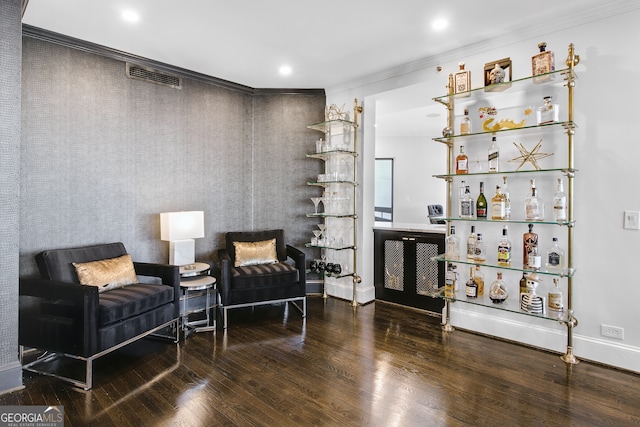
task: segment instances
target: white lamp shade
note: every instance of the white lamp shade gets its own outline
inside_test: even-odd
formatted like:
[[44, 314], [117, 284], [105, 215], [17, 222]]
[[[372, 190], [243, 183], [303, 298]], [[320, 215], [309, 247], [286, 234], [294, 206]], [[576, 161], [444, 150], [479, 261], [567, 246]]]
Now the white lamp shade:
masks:
[[173, 241], [198, 238], [204, 238], [204, 215], [203, 211], [182, 211], [180, 212], [166, 212], [160, 214], [161, 224], [161, 240], [168, 241]]

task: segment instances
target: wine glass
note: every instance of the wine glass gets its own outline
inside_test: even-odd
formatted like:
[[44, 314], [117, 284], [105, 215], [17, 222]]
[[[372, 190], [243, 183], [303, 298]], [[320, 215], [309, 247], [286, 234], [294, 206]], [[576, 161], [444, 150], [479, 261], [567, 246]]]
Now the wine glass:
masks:
[[318, 214], [318, 206], [321, 201], [322, 201], [322, 197], [312, 197], [311, 200], [313, 202], [315, 209], [315, 214]]
[[321, 233], [321, 236], [319, 236], [319, 244], [323, 244], [322, 240], [323, 240], [325, 236], [326, 226], [325, 224], [318, 224], [318, 227]]
[[319, 238], [322, 233], [322, 231], [318, 230], [312, 230], [315, 237], [314, 238], [311, 243], [316, 246], [319, 244]]

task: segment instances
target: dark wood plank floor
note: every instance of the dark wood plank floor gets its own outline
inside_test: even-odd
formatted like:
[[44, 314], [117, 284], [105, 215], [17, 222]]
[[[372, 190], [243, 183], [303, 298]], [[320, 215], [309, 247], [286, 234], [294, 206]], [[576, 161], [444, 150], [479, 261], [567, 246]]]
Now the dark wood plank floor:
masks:
[[0, 396], [0, 405], [64, 405], [66, 426], [213, 426], [224, 425], [257, 426], [640, 426], [640, 376], [584, 362], [569, 368], [556, 355], [460, 331], [448, 335], [441, 332], [438, 319], [417, 311], [379, 302], [353, 309], [347, 301], [309, 297], [307, 321], [302, 321], [297, 311], [278, 306], [232, 311], [228, 333], [195, 333], [178, 345], [154, 340], [142, 340], [96, 361], [93, 390], [86, 392], [52, 378], [25, 373], [25, 389]]

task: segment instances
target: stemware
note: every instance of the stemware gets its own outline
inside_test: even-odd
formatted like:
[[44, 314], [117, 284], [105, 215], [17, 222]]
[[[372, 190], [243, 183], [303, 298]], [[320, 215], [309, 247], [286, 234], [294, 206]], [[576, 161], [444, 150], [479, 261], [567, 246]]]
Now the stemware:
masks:
[[322, 233], [322, 231], [318, 230], [312, 230], [313, 233], [315, 237], [313, 239], [311, 243], [312, 243], [312, 245], [316, 246], [319, 244], [319, 240], [320, 236]]
[[319, 204], [322, 200], [322, 197], [312, 197], [311, 200], [313, 202], [315, 209], [315, 214], [318, 214], [318, 208]]

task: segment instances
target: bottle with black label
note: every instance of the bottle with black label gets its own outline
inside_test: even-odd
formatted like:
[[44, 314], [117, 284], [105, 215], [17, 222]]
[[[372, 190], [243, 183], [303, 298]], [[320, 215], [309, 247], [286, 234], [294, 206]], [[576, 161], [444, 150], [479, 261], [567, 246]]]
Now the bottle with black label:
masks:
[[475, 226], [471, 225], [471, 232], [468, 237], [467, 240], [467, 259], [471, 260], [475, 259], [476, 247], [477, 237], [475, 231]]
[[492, 143], [488, 151], [488, 166], [489, 172], [499, 172], [499, 148], [496, 142], [496, 137], [493, 133], [492, 139]]
[[478, 286], [474, 279], [474, 268], [470, 267], [469, 275], [469, 279], [466, 283], [465, 290], [466, 296], [469, 298], [477, 298], [478, 294]]

